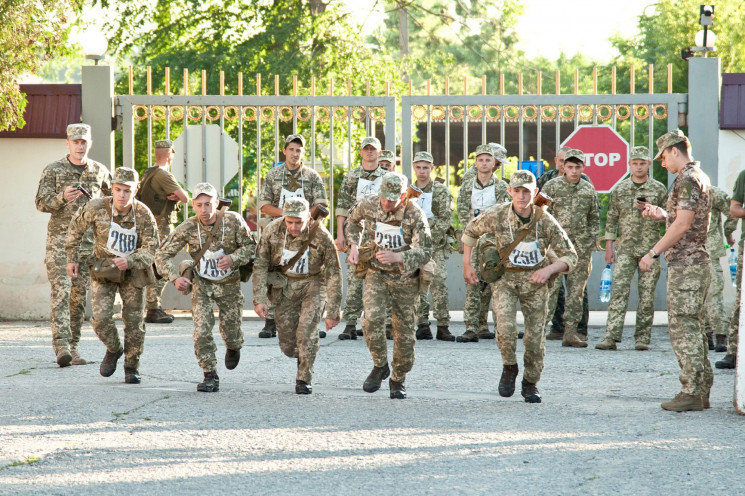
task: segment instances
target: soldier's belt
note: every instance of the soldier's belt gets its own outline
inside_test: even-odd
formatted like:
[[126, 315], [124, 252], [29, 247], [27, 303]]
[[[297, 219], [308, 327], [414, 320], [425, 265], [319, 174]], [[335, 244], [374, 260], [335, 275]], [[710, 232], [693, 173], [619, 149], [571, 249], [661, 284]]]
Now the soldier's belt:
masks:
[[536, 267], [523, 268], [519, 267], [505, 267], [504, 270], [506, 272], [527, 272], [537, 270]]
[[[378, 267], [370, 265], [369, 270], [373, 270], [388, 275], [395, 276], [399, 276], [403, 273], [396, 269], [388, 271]], [[420, 273], [420, 269], [418, 269], [412, 274], [408, 278], [412, 279], [418, 277]]]
[[304, 280], [312, 278], [317, 278], [321, 273], [320, 271], [312, 274], [296, 275], [292, 275], [285, 273], [284, 274], [285, 277], [290, 280], [295, 281]]

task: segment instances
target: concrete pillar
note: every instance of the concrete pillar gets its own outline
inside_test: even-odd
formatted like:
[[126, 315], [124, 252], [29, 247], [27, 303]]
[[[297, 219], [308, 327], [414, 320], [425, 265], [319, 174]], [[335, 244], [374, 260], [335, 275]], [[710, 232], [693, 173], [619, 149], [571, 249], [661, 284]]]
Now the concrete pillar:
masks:
[[93, 145], [89, 154], [91, 158], [107, 166], [113, 173], [114, 165], [115, 142], [112, 127], [112, 119], [114, 115], [114, 72], [113, 67], [105, 65], [91, 66], [82, 66], [82, 121], [91, 126]]
[[689, 95], [688, 108], [688, 136], [691, 142], [694, 158], [701, 162], [702, 170], [710, 177], [712, 185], [718, 183], [719, 114], [719, 103], [721, 83], [721, 63], [719, 58], [691, 57], [689, 61], [688, 86]]

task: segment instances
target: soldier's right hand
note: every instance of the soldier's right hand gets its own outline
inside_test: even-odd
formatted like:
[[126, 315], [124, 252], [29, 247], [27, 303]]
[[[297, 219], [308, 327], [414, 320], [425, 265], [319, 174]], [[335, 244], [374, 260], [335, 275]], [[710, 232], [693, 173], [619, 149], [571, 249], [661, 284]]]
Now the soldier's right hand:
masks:
[[67, 274], [72, 278], [76, 278], [78, 276], [79, 272], [79, 264], [77, 263], [68, 263], [66, 269]]
[[477, 275], [475, 270], [471, 264], [464, 264], [463, 270], [464, 280], [469, 284], [475, 284], [479, 282], [479, 279]]
[[356, 244], [352, 244], [350, 248], [349, 254], [347, 260], [349, 263], [355, 265], [359, 263], [359, 254], [358, 247]]
[[268, 313], [268, 308], [266, 304], [255, 304], [254, 309], [257, 314], [260, 318], [266, 318]]
[[335, 241], [336, 246], [338, 251], [342, 252], [346, 251], [347, 247], [344, 236], [338, 236], [336, 240]]
[[174, 285], [178, 291], [184, 291], [188, 290], [192, 283], [190, 280], [184, 277], [179, 277], [174, 281]]
[[76, 200], [79, 196], [83, 195], [81, 194], [83, 193], [76, 188], [72, 186], [67, 186], [65, 189], [63, 194], [65, 201], [70, 202]]
[[615, 253], [612, 247], [612, 243], [609, 239], [606, 242], [605, 260], [606, 264], [611, 264], [615, 263]]

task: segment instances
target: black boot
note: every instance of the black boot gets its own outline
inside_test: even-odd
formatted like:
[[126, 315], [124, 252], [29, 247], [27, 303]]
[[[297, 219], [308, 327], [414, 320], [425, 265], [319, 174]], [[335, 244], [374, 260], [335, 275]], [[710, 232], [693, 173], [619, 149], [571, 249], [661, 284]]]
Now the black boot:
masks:
[[381, 384], [384, 379], [389, 377], [390, 373], [390, 369], [387, 363], [381, 367], [374, 367], [366, 379], [363, 384], [363, 391], [370, 393], [376, 392], [380, 388]]
[[296, 394], [303, 395], [313, 394], [312, 393], [312, 385], [303, 381], [297, 380], [296, 381], [295, 390]]
[[274, 319], [267, 318], [265, 321], [265, 325], [263, 329], [258, 334], [259, 338], [269, 338], [276, 337], [276, 327]]
[[213, 371], [214, 372], [204, 372], [204, 382], [197, 384], [197, 391], [202, 392], [219, 392], [219, 378], [217, 373]]
[[356, 324], [347, 324], [343, 332], [339, 335], [338, 340], [356, 340], [357, 338], [356, 328]]
[[394, 381], [391, 379], [389, 380], [390, 398], [393, 399], [405, 399], [407, 396], [405, 387], [403, 383]]
[[433, 338], [430, 327], [429, 323], [425, 324], [419, 324], [416, 333], [416, 340], [432, 340]]
[[455, 337], [451, 334], [447, 325], [442, 326], [438, 324], [437, 328], [436, 339], [442, 341], [446, 341], [451, 342], [455, 341]]
[[110, 377], [116, 371], [118, 359], [123, 355], [123, 349], [122, 349], [115, 353], [111, 353], [107, 350], [103, 359], [100, 366], [100, 374], [105, 377]]
[[734, 369], [736, 366], [736, 355], [727, 353], [723, 359], [716, 362], [714, 366], [718, 369]]
[[514, 394], [516, 378], [520, 369], [516, 363], [512, 365], [504, 365], [502, 374], [499, 383], [498, 390], [501, 397], [510, 397]]
[[128, 384], [141, 384], [141, 378], [137, 369], [124, 366], [126, 367], [124, 368], [125, 374], [125, 378], [124, 382]]
[[707, 338], [708, 350], [711, 351], [715, 350], [715, 346], [713, 338], [713, 334], [711, 332], [707, 332], [709, 333], [706, 333]]
[[522, 389], [521, 394], [527, 403], [541, 403], [541, 397], [539, 393], [535, 383], [531, 383], [522, 378]]
[[392, 340], [392, 324], [387, 324], [386, 327], [386, 339], [388, 340]]
[[461, 335], [456, 337], [456, 341], [459, 342], [478, 342], [479, 338], [475, 332], [471, 330], [467, 330]]
[[725, 335], [718, 335], [716, 336], [716, 340], [715, 351], [718, 352], [726, 352], [727, 350], [727, 336]]
[[235, 350], [227, 349], [225, 356], [225, 365], [228, 370], [232, 370], [236, 368], [240, 360], [240, 349]]

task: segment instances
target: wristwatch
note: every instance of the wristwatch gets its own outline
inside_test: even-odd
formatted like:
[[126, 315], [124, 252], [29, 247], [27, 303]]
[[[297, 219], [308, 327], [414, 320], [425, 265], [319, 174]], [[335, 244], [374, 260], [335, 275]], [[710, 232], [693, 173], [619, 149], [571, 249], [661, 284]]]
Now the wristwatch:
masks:
[[655, 259], [659, 258], [660, 254], [656, 253], [654, 249], [650, 249], [648, 253], [651, 257]]

